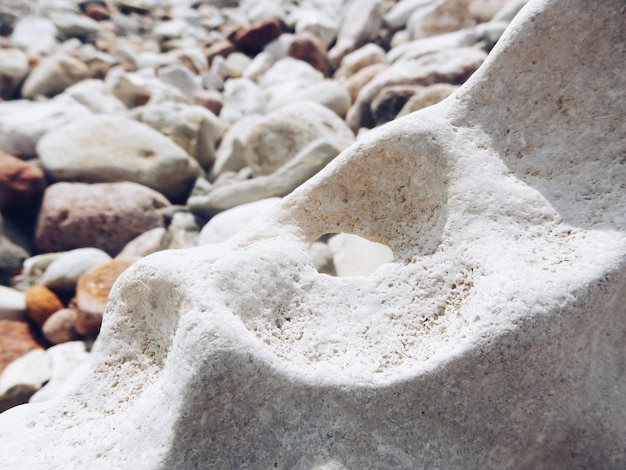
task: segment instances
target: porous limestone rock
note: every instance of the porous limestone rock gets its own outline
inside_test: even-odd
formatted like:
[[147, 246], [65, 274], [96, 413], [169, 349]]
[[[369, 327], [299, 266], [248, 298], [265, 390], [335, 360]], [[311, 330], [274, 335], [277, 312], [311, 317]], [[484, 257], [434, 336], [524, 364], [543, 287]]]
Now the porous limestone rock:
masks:
[[[624, 149], [625, 77], [622, 70], [623, 16], [619, 2], [535, 0], [520, 12], [478, 73], [447, 100], [367, 133], [310, 181], [286, 197], [262, 220], [223, 244], [155, 254], [135, 264], [116, 281], [89, 371], [72, 391], [51, 402], [14, 408], [0, 416], [0, 460], [10, 468], [317, 468], [624, 468], [626, 464], [626, 387], [624, 338], [626, 331], [626, 209]], [[307, 248], [325, 233], [347, 232], [388, 245], [396, 257], [368, 276], [334, 278], [317, 272], [310, 261]]]

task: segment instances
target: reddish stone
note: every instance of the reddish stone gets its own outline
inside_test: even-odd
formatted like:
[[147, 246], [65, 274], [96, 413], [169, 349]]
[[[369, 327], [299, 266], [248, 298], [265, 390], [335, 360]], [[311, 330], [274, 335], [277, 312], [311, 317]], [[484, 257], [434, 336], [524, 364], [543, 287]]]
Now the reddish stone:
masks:
[[307, 62], [328, 77], [329, 69], [329, 65], [327, 56], [327, 52], [317, 36], [309, 32], [304, 31], [295, 35], [287, 51], [288, 56]]
[[35, 241], [38, 251], [43, 253], [69, 250], [82, 247], [98, 247], [114, 257], [130, 241], [147, 230], [164, 225], [164, 217], [161, 209], [170, 205], [168, 200], [161, 194], [144, 186], [131, 182], [90, 184], [62, 182], [54, 184], [48, 187], [45, 192], [35, 232]]
[[85, 6], [83, 10], [85, 15], [97, 21], [101, 21], [110, 19], [110, 12], [106, 6], [100, 4], [94, 3], [90, 3]]
[[234, 42], [237, 49], [249, 55], [255, 55], [262, 51], [267, 44], [276, 39], [282, 34], [282, 28], [280, 22], [276, 19], [266, 19], [253, 23], [250, 27], [239, 30], [235, 35]]
[[35, 349], [44, 349], [33, 333], [30, 326], [27, 322], [12, 320], [0, 320], [0, 375], [10, 363], [29, 352]]
[[27, 290], [25, 295], [26, 307], [26, 311], [29, 316], [40, 328], [51, 315], [64, 307], [60, 299], [51, 290], [46, 287], [40, 286], [36, 286]]
[[43, 170], [37, 166], [22, 160], [9, 154], [0, 151], [0, 210], [7, 215], [18, 215], [24, 211], [30, 210], [36, 207], [41, 199], [45, 186], [45, 178]]
[[107, 304], [110, 291], [114, 283], [122, 272], [134, 263], [135, 259], [114, 259], [87, 271], [78, 279], [76, 291], [75, 303], [78, 309], [78, 313], [75, 325], [76, 331], [83, 335], [94, 336], [98, 334], [103, 314]]

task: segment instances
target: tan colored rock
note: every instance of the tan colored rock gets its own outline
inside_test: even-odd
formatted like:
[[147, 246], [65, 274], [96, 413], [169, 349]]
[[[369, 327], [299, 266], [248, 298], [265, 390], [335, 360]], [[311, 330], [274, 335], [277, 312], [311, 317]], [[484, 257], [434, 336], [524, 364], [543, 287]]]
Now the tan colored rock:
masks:
[[89, 336], [96, 336], [99, 332], [102, 319], [108, 300], [109, 293], [114, 283], [122, 272], [134, 263], [136, 259], [115, 259], [89, 270], [80, 277], [77, 284], [76, 295], [74, 301], [78, 310], [75, 324], [75, 328], [78, 333]]
[[58, 310], [47, 319], [42, 326], [42, 332], [45, 338], [52, 344], [58, 344], [75, 340], [79, 336], [75, 328], [78, 317], [78, 313], [75, 309], [69, 308], [64, 308], [59, 310]]
[[362, 88], [375, 78], [379, 74], [388, 68], [390, 66], [385, 63], [377, 63], [362, 68], [348, 79], [346, 83], [346, 87], [351, 97], [353, 104], [357, 99], [358, 95]]
[[37, 325], [41, 327], [51, 315], [64, 307], [58, 296], [46, 287], [41, 286], [37, 286], [29, 289], [26, 293], [25, 299], [26, 301], [26, 311], [28, 315]]
[[431, 106], [441, 101], [446, 98], [459, 88], [457, 86], [444, 83], [440, 83], [425, 87], [420, 87], [405, 104], [396, 117], [401, 117], [429, 106]]
[[89, 73], [89, 68], [84, 62], [67, 53], [61, 53], [56, 55], [44, 58], [41, 61], [31, 72], [28, 76], [22, 88], [22, 96], [27, 99], [32, 99], [39, 95], [50, 97], [59, 94], [68, 87], [88, 77]]

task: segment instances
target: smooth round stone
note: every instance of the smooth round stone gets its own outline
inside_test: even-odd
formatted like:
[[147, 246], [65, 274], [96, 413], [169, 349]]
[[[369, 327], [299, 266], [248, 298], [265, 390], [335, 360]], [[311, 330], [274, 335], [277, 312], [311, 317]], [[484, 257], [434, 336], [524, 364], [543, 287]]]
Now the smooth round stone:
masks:
[[87, 247], [75, 249], [58, 255], [48, 267], [39, 282], [54, 291], [61, 292], [71, 292], [75, 290], [77, 279], [86, 271], [93, 267], [109, 261], [111, 258], [107, 253], [100, 249]]

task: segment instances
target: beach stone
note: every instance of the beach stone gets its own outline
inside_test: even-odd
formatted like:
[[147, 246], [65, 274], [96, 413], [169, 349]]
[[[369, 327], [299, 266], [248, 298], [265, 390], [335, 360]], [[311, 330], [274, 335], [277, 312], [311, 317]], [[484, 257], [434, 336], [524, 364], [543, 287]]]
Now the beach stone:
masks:
[[38, 96], [46, 96], [50, 97], [60, 93], [70, 86], [84, 79], [88, 78], [89, 72], [88, 66], [82, 61], [74, 57], [68, 53], [59, 53], [52, 56], [44, 57], [39, 64], [35, 66], [24, 82], [22, 89], [22, 97], [28, 99], [32, 99]]
[[2, 215], [0, 213], [0, 284], [9, 284], [10, 279], [21, 270], [22, 264], [29, 254], [24, 248], [14, 242], [6, 236], [5, 225]]
[[224, 100], [222, 95], [219, 91], [215, 90], [210, 90], [200, 89], [194, 91], [192, 95], [192, 103], [197, 105], [202, 106], [212, 112], [214, 115], [219, 116], [222, 108], [224, 104]]
[[301, 150], [283, 165], [270, 174], [241, 181], [237, 181], [213, 188], [206, 196], [191, 196], [188, 201], [188, 206], [191, 211], [203, 215], [208, 215], [246, 203], [250, 203], [260, 199], [285, 196], [321, 170], [340, 153], [340, 149], [323, 138], [315, 140]]
[[293, 85], [281, 93], [279, 87], [274, 87], [271, 94], [269, 94], [267, 107], [268, 111], [274, 111], [282, 107], [298, 101], [313, 101], [318, 103], [333, 111], [339, 116], [344, 119], [353, 101], [352, 100], [346, 86], [335, 80], [326, 79], [309, 85], [303, 85], [299, 87]]
[[29, 53], [35, 54], [46, 53], [51, 53], [57, 46], [56, 36], [58, 32], [54, 24], [50, 19], [39, 16], [28, 15], [19, 18], [15, 24], [11, 36], [11, 45], [22, 49]]
[[84, 341], [72, 341], [61, 344], [55, 345], [49, 348], [45, 352], [50, 364], [51, 373], [50, 378], [47, 383], [30, 397], [29, 403], [37, 403], [49, 400], [55, 398], [64, 394], [71, 390], [77, 384], [77, 380], [89, 364], [90, 355], [86, 350]]
[[36, 145], [41, 136], [51, 130], [55, 129], [75, 120], [79, 120], [91, 114], [89, 110], [71, 97], [61, 94], [47, 101], [35, 102], [27, 100], [19, 100], [0, 102], [0, 150], [22, 158], [33, 158], [37, 156]]
[[348, 78], [352, 76], [360, 70], [368, 66], [387, 62], [385, 51], [378, 44], [370, 43], [344, 56], [341, 62], [341, 66], [335, 71], [334, 78]]
[[75, 309], [69, 308], [62, 308], [51, 315], [42, 325], [42, 335], [52, 344], [58, 344], [71, 341], [76, 340], [79, 336], [75, 328], [75, 325], [78, 317], [78, 313]]
[[339, 28], [339, 23], [341, 16], [340, 10], [342, 5], [337, 2], [325, 2], [324, 8], [320, 8], [320, 2], [309, 2], [301, 3], [299, 8], [294, 12], [292, 12], [292, 17], [295, 24], [294, 28], [296, 33], [309, 32], [315, 35], [327, 50], [336, 38]]
[[6, 215], [18, 215], [23, 211], [35, 211], [40, 201], [46, 184], [44, 172], [41, 168], [31, 163], [24, 161], [4, 152], [0, 151], [0, 211]]
[[492, 21], [505, 21], [510, 22], [528, 2], [530, 0], [509, 0], [505, 5], [501, 7], [499, 11], [492, 17]]
[[226, 58], [230, 53], [234, 52], [235, 48], [234, 44], [230, 41], [226, 40], [222, 40], [212, 44], [204, 50], [205, 57], [210, 65], [217, 56]]
[[144, 185], [163, 194], [171, 200], [179, 200], [185, 197], [199, 173], [199, 166], [185, 151], [165, 136], [146, 125], [122, 116], [93, 115], [49, 132], [39, 141], [37, 148], [44, 169], [51, 178], [57, 181], [77, 181], [91, 183], [130, 181]]
[[228, 239], [244, 227], [261, 216], [281, 200], [277, 197], [272, 197], [238, 205], [217, 214], [210, 219], [202, 228], [199, 233], [198, 244], [202, 245], [220, 243]]
[[244, 156], [247, 163], [252, 169], [254, 176], [269, 175], [295, 156], [308, 145], [312, 142], [321, 138], [340, 151], [349, 145], [354, 141], [354, 135], [347, 127], [344, 121], [332, 111], [317, 103], [310, 101], [303, 101], [282, 107], [262, 118], [254, 127], [248, 136], [244, 150]]
[[224, 172], [238, 171], [245, 167], [247, 163], [245, 157], [245, 148], [248, 137], [257, 124], [263, 117], [259, 115], [255, 114], [246, 116], [234, 122], [228, 129], [224, 135], [216, 151], [215, 162], [210, 172], [209, 177], [210, 181], [214, 181]]
[[368, 275], [374, 273], [377, 268], [383, 264], [393, 260], [393, 253], [389, 247], [383, 244], [370, 241], [364, 238], [355, 235], [342, 233], [334, 236], [328, 241], [328, 247], [332, 254], [333, 265], [337, 276], [359, 276]]
[[25, 311], [26, 309], [25, 296], [24, 292], [6, 286], [0, 285], [0, 320], [9, 320], [26, 321]]
[[420, 87], [419, 85], [393, 85], [384, 88], [375, 96], [371, 103], [370, 108], [374, 126], [378, 126], [394, 119], [403, 107]]
[[118, 253], [126, 243], [147, 230], [164, 225], [163, 216], [160, 209], [168, 207], [169, 203], [161, 194], [146, 187], [132, 182], [89, 184], [79, 183], [56, 183], [46, 189], [35, 232], [35, 243], [40, 252], [66, 251], [78, 248], [88, 247], [99, 248], [112, 256]]
[[324, 80], [324, 75], [306, 62], [289, 57], [285, 57], [276, 61], [265, 73], [259, 81], [259, 86], [269, 95], [283, 91], [297, 89], [317, 83]]
[[117, 256], [120, 258], [141, 258], [153, 253], [164, 250], [169, 248], [171, 238], [167, 229], [163, 227], [157, 227], [146, 231], [127, 243]]
[[334, 69], [338, 68], [344, 56], [362, 46], [366, 43], [375, 39], [378, 35], [383, 22], [384, 8], [382, 0], [364, 0], [362, 1], [349, 3], [341, 24], [338, 34], [336, 43], [332, 49], [328, 52], [328, 58], [331, 65]]
[[407, 22], [415, 10], [428, 5], [434, 2], [434, 0], [400, 0], [388, 11], [386, 13], [384, 17], [384, 23], [393, 30], [401, 29], [405, 27]]
[[31, 287], [25, 294], [26, 311], [29, 316], [40, 328], [50, 316], [57, 311], [65, 307], [56, 294], [46, 287], [42, 286]]
[[100, 30], [98, 22], [86, 15], [77, 14], [72, 12], [62, 12], [58, 11], [49, 16], [50, 18], [60, 34], [66, 38], [70, 38], [74, 37], [84, 39], [97, 36]]
[[476, 19], [469, 10], [470, 0], [437, 0], [415, 10], [407, 22], [406, 26], [414, 39], [435, 35], [467, 28], [476, 24]]
[[110, 92], [104, 81], [97, 79], [85, 79], [67, 88], [63, 94], [71, 97], [84, 106], [93, 113], [104, 114], [122, 114], [128, 110], [122, 101], [121, 101]]
[[479, 68], [486, 56], [485, 52], [474, 48], [462, 48], [438, 52], [426, 55], [414, 60], [398, 61], [382, 72], [364, 86], [359, 93], [355, 102], [348, 113], [346, 120], [355, 133], [360, 127], [372, 127], [374, 122], [371, 113], [371, 102], [383, 88], [396, 85], [429, 85], [442, 82], [454, 84], [463, 82]]
[[264, 114], [266, 111], [267, 99], [257, 84], [250, 80], [243, 78], [237, 78], [229, 80], [225, 83], [223, 96], [224, 100], [224, 104], [220, 112], [219, 117], [223, 120], [231, 123], [239, 120], [245, 116], [256, 114]]
[[404, 105], [396, 117], [401, 117], [429, 106], [431, 106], [441, 101], [446, 98], [458, 89], [458, 86], [445, 83], [441, 83], [423, 87], [418, 87], [415, 92]]
[[110, 10], [104, 5], [96, 3], [87, 3], [83, 9], [84, 14], [88, 17], [96, 21], [102, 21], [109, 20], [111, 15]]
[[12, 407], [28, 402], [29, 398], [47, 382], [51, 376], [50, 362], [44, 350], [39, 349], [35, 349], [21, 356], [6, 367], [0, 376], [0, 413]]
[[306, 32], [302, 32], [294, 35], [293, 39], [290, 44], [287, 51], [287, 55], [294, 58], [308, 63], [327, 77], [329, 71], [329, 67], [326, 49], [319, 39], [312, 33]]
[[240, 29], [233, 38], [235, 46], [240, 51], [250, 55], [255, 55], [262, 51], [265, 46], [272, 41], [277, 38], [282, 34], [282, 27], [279, 21], [274, 18], [267, 18], [253, 23], [248, 27]]
[[346, 81], [346, 88], [350, 95], [352, 103], [356, 102], [358, 95], [362, 89], [378, 75], [389, 67], [389, 64], [385, 63], [378, 63], [366, 66], [355, 73]]
[[79, 277], [86, 271], [111, 259], [107, 253], [97, 248], [79, 248], [58, 254], [46, 269], [39, 282], [46, 287], [56, 292], [65, 293], [70, 293], [74, 291]]
[[136, 261], [133, 259], [118, 259], [111, 260], [93, 268], [84, 273], [78, 280], [74, 301], [78, 310], [75, 326], [76, 331], [82, 335], [91, 336], [96, 336], [99, 332], [102, 319], [108, 300], [109, 293], [113, 285], [119, 276]]
[[20, 84], [30, 71], [28, 57], [25, 52], [17, 48], [9, 48], [5, 49], [0, 49], [0, 98], [6, 100], [13, 98]]
[[162, 104], [150, 105], [136, 108], [128, 114], [136, 120], [148, 125], [170, 139], [194, 158], [201, 167], [208, 168], [213, 165], [216, 143], [221, 138], [224, 128], [220, 120], [211, 112], [203, 107], [176, 103], [160, 103]]
[[4, 319], [0, 319], [0, 375], [6, 368], [6, 367], [16, 359], [35, 349], [42, 349], [42, 346], [38, 338], [37, 339], [28, 322], [15, 320]]
[[[251, 227], [222, 244], [152, 254], [133, 265], [115, 283], [89, 368], [80, 376], [80, 385], [48, 403], [18, 407], [0, 415], [1, 460], [7, 467], [164, 468], [449, 468], [623, 468], [626, 461], [624, 420], [626, 376], [622, 372], [625, 361], [626, 241], [623, 147], [625, 78], [619, 58], [623, 33], [621, 7], [613, 2], [533, 0], [514, 20], [481, 69], [450, 99], [366, 133], [315, 177], [282, 200]], [[324, 234], [349, 233], [390, 246], [395, 258], [367, 276], [332, 277], [316, 272], [308, 250]]]
[[186, 96], [190, 96], [201, 87], [200, 78], [195, 76], [189, 69], [188, 67], [181, 65], [171, 65], [158, 69], [157, 74], [158, 78], [163, 82], [177, 88]]
[[273, 56], [267, 52], [264, 51], [256, 55], [250, 62], [242, 74], [242, 78], [250, 80], [256, 83], [258, 83], [263, 76], [271, 67], [275, 62], [275, 60]]

